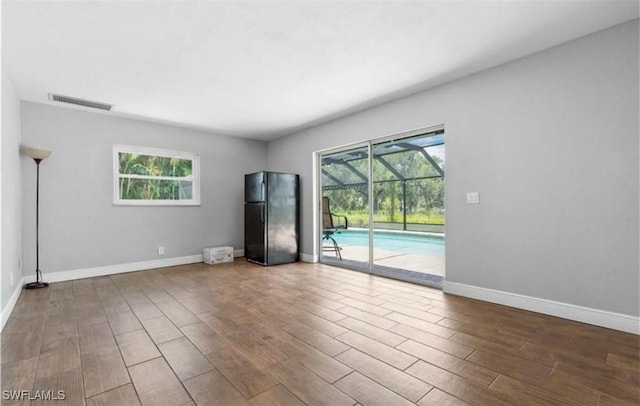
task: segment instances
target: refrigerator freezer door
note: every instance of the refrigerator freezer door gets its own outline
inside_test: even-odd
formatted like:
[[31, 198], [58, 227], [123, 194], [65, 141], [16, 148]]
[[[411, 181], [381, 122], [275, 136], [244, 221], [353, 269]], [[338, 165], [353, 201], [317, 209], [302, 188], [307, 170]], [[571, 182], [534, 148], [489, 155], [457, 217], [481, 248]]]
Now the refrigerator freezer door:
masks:
[[245, 175], [245, 202], [264, 202], [266, 197], [265, 195], [266, 191], [266, 183], [265, 172], [256, 172], [258, 173], [249, 174]]
[[267, 264], [266, 238], [265, 231], [265, 203], [245, 203], [245, 257], [251, 261], [263, 264]]
[[298, 217], [298, 198], [299, 194], [298, 175], [277, 173], [268, 173], [267, 212], [268, 219], [267, 228], [267, 248], [268, 264], [271, 265], [294, 262], [298, 260], [298, 234], [299, 230]]

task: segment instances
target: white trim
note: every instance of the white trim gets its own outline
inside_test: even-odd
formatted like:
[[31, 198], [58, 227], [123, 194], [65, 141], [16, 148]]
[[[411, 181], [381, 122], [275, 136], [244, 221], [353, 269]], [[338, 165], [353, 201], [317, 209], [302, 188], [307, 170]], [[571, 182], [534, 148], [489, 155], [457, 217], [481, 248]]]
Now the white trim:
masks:
[[192, 182], [194, 180], [194, 176], [190, 175], [183, 177], [161, 176], [146, 175], [126, 174], [118, 174], [122, 178], [138, 179], [153, 180], [167, 180], [184, 181], [188, 181]]
[[[204, 262], [202, 254], [188, 256], [168, 258], [130, 263], [110, 265], [104, 266], [63, 271], [48, 273], [43, 273], [43, 281], [51, 283], [101, 276], [138, 271], [180, 265], [200, 262]], [[35, 281], [35, 275], [31, 275], [26, 278], [26, 283]]]
[[[375, 191], [374, 187], [373, 178], [374, 157], [373, 142], [369, 140], [367, 147], [367, 179], [367, 191], [368, 203], [367, 203], [369, 211], [368, 220], [368, 258], [369, 266], [368, 271], [373, 273], [375, 264], [374, 255], [374, 242], [375, 238], [374, 234], [375, 220], [374, 222], [375, 210], [375, 200], [374, 195]], [[405, 221], [406, 223], [406, 199], [403, 203], [403, 209]], [[406, 189], [406, 183], [405, 185], [405, 191]], [[405, 196], [406, 198], [406, 191]]]
[[300, 261], [310, 263], [317, 263], [318, 261], [318, 257], [317, 255], [302, 253], [299, 254], [300, 258]]
[[[203, 255], [200, 254], [185, 256], [153, 260], [111, 265], [48, 273], [43, 274], [43, 281], [51, 283], [108, 275], [146, 270], [187, 264], [203, 262]], [[23, 278], [23, 283], [26, 283], [35, 281], [35, 275], [31, 275]], [[244, 256], [244, 249], [234, 250], [234, 257], [239, 257]]]
[[[320, 207], [321, 207], [321, 199], [322, 193], [320, 189], [321, 181], [321, 172], [319, 163], [320, 159], [320, 152], [312, 152], [312, 165], [313, 170], [312, 183], [313, 198], [312, 200], [313, 226], [313, 234], [312, 257], [316, 258], [321, 251], [320, 242], [320, 233], [322, 221], [321, 219], [322, 215]], [[300, 259], [306, 262], [316, 262], [314, 261], [305, 261], [301, 252]]]
[[[201, 206], [201, 200], [200, 156], [198, 154], [180, 151], [169, 150], [147, 147], [118, 144], [113, 144], [113, 205], [118, 206]], [[148, 179], [184, 181], [192, 182], [192, 198], [181, 200], [129, 200], [120, 198], [120, 187], [119, 185], [121, 177], [136, 179]], [[175, 158], [190, 160], [192, 163], [192, 174], [186, 177], [147, 176], [139, 175], [122, 175], [119, 171], [119, 152]]]
[[596, 309], [545, 299], [490, 289], [448, 281], [443, 281], [443, 292], [517, 308], [599, 326], [635, 334], [640, 334], [640, 317]]
[[151, 147], [120, 144], [113, 144], [114, 151], [123, 152], [128, 152], [137, 154], [142, 155], [151, 155], [171, 158], [188, 159], [190, 160], [199, 155], [189, 152], [182, 151], [163, 149]]
[[0, 333], [3, 329], [10, 316], [18, 300], [23, 288], [25, 281], [24, 277], [20, 279], [20, 280], [16, 286], [8, 302], [2, 311], [1, 315], [0, 328]]

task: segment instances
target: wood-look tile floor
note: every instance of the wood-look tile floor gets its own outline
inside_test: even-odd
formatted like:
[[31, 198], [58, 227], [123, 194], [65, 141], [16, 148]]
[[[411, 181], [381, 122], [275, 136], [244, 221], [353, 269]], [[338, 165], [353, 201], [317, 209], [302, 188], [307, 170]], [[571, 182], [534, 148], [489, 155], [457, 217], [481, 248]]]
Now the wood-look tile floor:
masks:
[[[212, 266], [196, 264], [50, 284], [48, 289], [23, 291], [2, 335], [2, 390], [65, 390], [66, 400], [49, 402], [54, 405], [358, 405], [637, 405], [639, 401], [639, 336], [449, 295], [433, 289], [318, 264], [299, 263], [273, 267], [260, 267], [236, 258], [235, 263]], [[4, 400], [2, 404], [30, 404]]]

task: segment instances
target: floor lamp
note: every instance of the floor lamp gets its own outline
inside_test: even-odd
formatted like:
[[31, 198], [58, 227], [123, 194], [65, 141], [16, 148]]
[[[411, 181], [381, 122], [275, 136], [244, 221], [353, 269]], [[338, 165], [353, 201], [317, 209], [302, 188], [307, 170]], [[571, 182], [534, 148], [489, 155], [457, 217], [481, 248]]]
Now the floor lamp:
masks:
[[47, 287], [49, 284], [40, 280], [42, 274], [39, 268], [39, 169], [41, 161], [50, 156], [51, 151], [31, 148], [25, 148], [25, 154], [35, 161], [37, 167], [36, 186], [36, 281], [24, 285], [24, 289], [34, 289]]

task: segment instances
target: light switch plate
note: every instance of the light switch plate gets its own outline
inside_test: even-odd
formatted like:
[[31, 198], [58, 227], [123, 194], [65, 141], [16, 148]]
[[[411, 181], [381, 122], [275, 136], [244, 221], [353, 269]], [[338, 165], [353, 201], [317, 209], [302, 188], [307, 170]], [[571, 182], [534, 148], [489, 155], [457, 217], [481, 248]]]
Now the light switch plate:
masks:
[[469, 204], [479, 204], [479, 192], [467, 192], [466, 195], [466, 203]]

